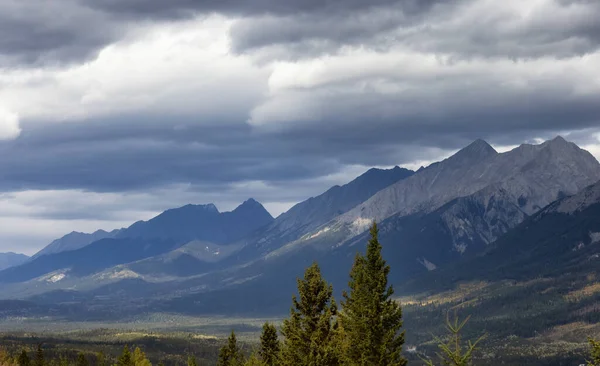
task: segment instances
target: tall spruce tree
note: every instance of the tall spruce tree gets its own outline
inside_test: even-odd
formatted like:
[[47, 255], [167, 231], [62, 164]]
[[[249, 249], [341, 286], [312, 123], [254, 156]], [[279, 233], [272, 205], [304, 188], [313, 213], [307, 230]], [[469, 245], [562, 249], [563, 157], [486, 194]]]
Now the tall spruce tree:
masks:
[[150, 361], [146, 358], [146, 354], [138, 347], [136, 347], [133, 354], [132, 359], [133, 365], [136, 366], [151, 366], [151, 365]]
[[294, 296], [289, 319], [283, 320], [282, 333], [284, 337], [280, 364], [287, 366], [334, 366], [339, 364], [335, 341], [335, 318], [338, 310], [332, 295], [333, 290], [331, 285], [322, 278], [319, 266], [314, 262], [305, 272], [303, 279], [298, 279], [298, 298]]
[[33, 366], [45, 366], [45, 361], [41, 343], [37, 345], [37, 348], [35, 358], [33, 364]]
[[127, 345], [125, 345], [123, 349], [123, 351], [121, 355], [118, 359], [117, 365], [120, 366], [134, 366], [132, 355]]
[[277, 334], [277, 330], [275, 326], [267, 322], [263, 326], [262, 333], [260, 337], [260, 345], [259, 354], [263, 364], [267, 366], [275, 366], [278, 364], [278, 360], [280, 351], [280, 345]]
[[376, 366], [405, 366], [407, 362], [401, 353], [404, 342], [404, 332], [400, 331], [402, 327], [402, 313], [400, 305], [392, 299], [393, 287], [388, 285], [388, 276], [390, 269], [383, 258], [381, 252], [382, 248], [378, 240], [378, 228], [375, 221], [370, 230], [371, 237], [368, 243], [366, 255], [357, 254], [350, 275], [349, 287], [350, 293], [344, 292], [340, 320], [344, 335], [341, 346], [342, 357], [345, 365]]
[[19, 366], [30, 366], [30, 360], [27, 354], [27, 351], [23, 349], [21, 353], [18, 358], [17, 362]]
[[244, 364], [244, 359], [243, 354], [240, 348], [238, 347], [235, 333], [232, 331], [228, 339], [228, 344], [222, 347], [219, 353], [217, 366], [240, 366]]

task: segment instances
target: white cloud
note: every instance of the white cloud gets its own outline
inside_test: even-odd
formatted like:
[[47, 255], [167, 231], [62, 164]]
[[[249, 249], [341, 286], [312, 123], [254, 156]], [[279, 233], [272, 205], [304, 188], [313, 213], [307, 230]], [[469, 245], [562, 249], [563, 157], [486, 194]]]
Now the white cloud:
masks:
[[[276, 123], [310, 122], [324, 118], [345, 120], [348, 115], [375, 118], [396, 118], [399, 125], [410, 121], [409, 116], [437, 116], [448, 115], [454, 112], [496, 108], [529, 98], [537, 99], [552, 98], [566, 101], [575, 98], [600, 97], [600, 70], [596, 67], [600, 62], [600, 53], [560, 59], [546, 57], [516, 61], [506, 58], [476, 58], [457, 60], [446, 54], [421, 52], [399, 47], [388, 52], [379, 52], [361, 47], [354, 47], [334, 56], [324, 56], [316, 59], [282, 62], [275, 63], [269, 79], [269, 98], [253, 110], [250, 122], [256, 125]], [[479, 123], [497, 123], [497, 120], [483, 118]]]
[[96, 58], [86, 63], [62, 68], [16, 69], [0, 69], [0, 84], [10, 85], [10, 88], [0, 88], [0, 98], [7, 107], [19, 113], [22, 119], [30, 119], [56, 121], [132, 113], [156, 113], [192, 115], [200, 120], [204, 117], [237, 118], [243, 122], [248, 112], [265, 93], [268, 71], [256, 66], [245, 56], [234, 56], [229, 53], [228, 29], [233, 22], [217, 15], [183, 22], [141, 25], [126, 38], [101, 50]]
[[4, 140], [13, 139], [19, 136], [21, 129], [19, 125], [19, 116], [16, 114], [4, 109], [0, 105], [0, 140]]

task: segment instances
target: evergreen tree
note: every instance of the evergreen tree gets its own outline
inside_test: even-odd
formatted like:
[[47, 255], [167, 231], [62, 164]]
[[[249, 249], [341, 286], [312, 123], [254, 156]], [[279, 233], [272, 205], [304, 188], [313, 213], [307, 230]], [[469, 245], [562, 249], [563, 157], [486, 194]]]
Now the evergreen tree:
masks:
[[282, 328], [284, 339], [282, 346], [281, 360], [280, 364], [288, 366], [325, 366], [338, 365], [338, 360], [335, 341], [335, 330], [334, 326], [337, 309], [335, 302], [332, 296], [333, 288], [322, 278], [319, 266], [314, 262], [305, 272], [303, 279], [298, 279], [298, 297], [294, 296], [289, 319], [284, 320]]
[[404, 342], [404, 332], [401, 332], [402, 324], [402, 311], [400, 305], [392, 299], [393, 287], [388, 285], [389, 266], [383, 258], [381, 252], [382, 248], [378, 240], [378, 225], [374, 222], [370, 230], [370, 238], [365, 256], [357, 254], [350, 275], [349, 287], [350, 293], [344, 292], [340, 320], [344, 334], [341, 350], [345, 365], [376, 366], [405, 366], [407, 362], [401, 353]]
[[45, 366], [44, 354], [41, 346], [41, 342], [40, 344], [38, 344], [35, 357], [33, 364], [35, 366]]
[[101, 351], [97, 353], [96, 358], [96, 366], [107, 366], [106, 359], [106, 358], [103, 352]]
[[197, 366], [197, 361], [195, 356], [191, 355], [187, 357], [189, 358], [188, 359], [187, 364], [189, 366]]
[[18, 365], [21, 366], [30, 366], [30, 360], [27, 354], [26, 350], [22, 350], [22, 351], [18, 358]]
[[263, 366], [266, 364], [262, 362], [261, 361], [257, 356], [256, 353], [252, 353], [250, 357], [248, 358], [244, 364], [244, 366]]
[[[478, 343], [485, 339], [486, 335], [484, 335], [474, 342], [468, 341], [467, 345], [463, 346], [461, 343], [461, 337], [460, 333], [470, 318], [468, 316], [464, 321], [460, 322], [457, 314], [455, 312], [453, 321], [450, 320], [448, 312], [446, 319], [446, 327], [449, 333], [448, 341], [443, 341], [439, 338], [436, 337], [435, 339], [441, 352], [437, 353], [437, 356], [442, 365], [453, 366], [467, 366], [472, 365], [472, 354], [477, 348]], [[434, 366], [433, 361], [423, 358], [422, 359], [427, 366]]]
[[146, 357], [145, 353], [138, 347], [136, 347], [133, 354], [133, 362], [134, 366], [151, 366], [150, 362]]
[[588, 338], [588, 342], [591, 348], [591, 360], [587, 361], [587, 365], [590, 366], [600, 366], [600, 342], [595, 340], [591, 338]]
[[234, 331], [232, 331], [228, 339], [228, 344], [222, 347], [219, 353], [217, 366], [243, 366], [244, 362], [243, 354], [237, 344], [237, 340]]
[[89, 363], [85, 355], [85, 354], [80, 352], [78, 355], [76, 365], [79, 366], [89, 366]]
[[134, 366], [132, 356], [128, 346], [126, 345], [125, 345], [122, 353], [118, 360], [118, 366]]
[[262, 361], [264, 365], [269, 366], [275, 366], [278, 364], [278, 360], [280, 351], [280, 345], [277, 334], [277, 330], [275, 326], [267, 322], [263, 326], [262, 333], [260, 339], [261, 343], [260, 344], [259, 354]]
[[161, 360], [158, 364], [158, 366], [165, 366], [164, 362]]

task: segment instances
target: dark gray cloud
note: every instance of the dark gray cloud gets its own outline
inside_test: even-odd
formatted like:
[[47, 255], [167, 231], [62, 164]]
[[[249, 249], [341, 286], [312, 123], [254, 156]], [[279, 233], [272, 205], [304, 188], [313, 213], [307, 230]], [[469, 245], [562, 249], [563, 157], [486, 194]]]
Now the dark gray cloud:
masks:
[[354, 12], [324, 13], [308, 13], [293, 15], [247, 17], [235, 24], [231, 32], [234, 50], [243, 53], [265, 48], [269, 49], [274, 58], [305, 58], [325, 54], [336, 53], [345, 46], [359, 46], [379, 51], [401, 48], [422, 52], [450, 54], [460, 58], [483, 57], [498, 57], [514, 59], [548, 57], [568, 57], [595, 52], [600, 46], [600, 2], [588, 1], [548, 1], [532, 8], [529, 14], [519, 14], [512, 3], [494, 5], [490, 2], [481, 7], [482, 1], [463, 1], [441, 2], [435, 6], [430, 3], [415, 12], [408, 12], [403, 8], [392, 5], [373, 7]]
[[[276, 125], [271, 128], [253, 127], [244, 123], [229, 123], [217, 125], [199, 125], [188, 119], [170, 117], [168, 121], [155, 116], [156, 122], [142, 116], [123, 125], [118, 118], [45, 126], [25, 125], [23, 133], [17, 140], [0, 142], [0, 190], [7, 191], [34, 189], [81, 189], [99, 192], [118, 192], [154, 189], [173, 184], [189, 184], [200, 187], [204, 192], [224, 191], [229, 184], [256, 180], [279, 186], [286, 184], [291, 189], [305, 181], [341, 171], [345, 166], [357, 164], [367, 166], [404, 164], [438, 157], [426, 147], [454, 150], [481, 136], [493, 143], [510, 144], [537, 137], [550, 137], [562, 131], [591, 128], [599, 126], [600, 106], [593, 97], [574, 100], [552, 93], [533, 95], [506, 95], [478, 90], [465, 94], [465, 90], [457, 90], [462, 96], [453, 101], [426, 99], [419, 95], [403, 102], [418, 108], [404, 111], [396, 96], [364, 95], [353, 98], [321, 100], [330, 107], [318, 122], [303, 121], [287, 125]], [[419, 104], [428, 105], [445, 113], [426, 113]], [[377, 111], [397, 110], [389, 117]], [[470, 98], [479, 102], [464, 105]]]
[[[168, 1], [156, 0], [66, 0], [56, 3], [39, 0], [26, 1], [9, 0], [0, 4], [0, 66], [53, 65], [82, 61], [94, 57], [101, 48], [124, 37], [128, 29], [137, 24], [155, 21], [174, 21], [216, 13], [238, 17], [271, 15], [276, 16], [305, 17], [305, 21], [286, 32], [289, 36], [304, 38], [308, 35], [301, 30], [313, 22], [312, 17], [323, 18], [329, 16], [339, 20], [342, 13], [353, 19], [360, 13], [372, 8], [391, 7], [408, 17], [421, 14], [440, 2], [439, 0], [337, 0], [333, 1], [309, 0], [282, 1], [268, 0], [243, 1], [239, 0], [211, 1], [177, 0]], [[354, 38], [359, 37], [358, 32], [365, 31], [372, 33], [387, 28], [374, 24], [368, 25], [370, 20], [362, 19], [362, 25], [341, 25], [340, 30], [335, 25], [337, 21], [328, 23], [332, 34], [338, 33], [338, 41], [342, 42], [347, 37]], [[254, 47], [255, 42], [261, 43], [263, 39], [253, 24], [247, 27], [249, 38], [242, 37], [234, 42], [240, 50]]]
[[328, 1], [316, 0], [292, 0], [288, 1], [266, 0], [254, 0], [250, 1], [236, 0], [209, 1], [205, 0], [174, 0], [170, 1], [152, 0], [83, 0], [80, 2], [92, 8], [124, 17], [138, 18], [167, 19], [179, 18], [201, 13], [211, 13], [215, 12], [229, 15], [244, 16], [269, 14], [280, 15], [295, 15], [301, 13], [336, 14], [334, 13], [361, 11], [374, 7], [389, 6], [400, 8], [407, 14], [418, 14], [441, 2], [440, 0], [332, 0]]
[[[319, 177], [341, 170], [346, 165], [392, 165], [433, 158], [432, 153], [416, 148], [420, 146], [453, 150], [480, 136], [498, 144], [533, 137], [549, 137], [559, 131], [590, 128], [598, 124], [600, 113], [596, 92], [574, 94], [575, 85], [564, 80], [526, 79], [526, 87], [511, 88], [492, 78], [495, 72], [463, 72], [428, 76], [400, 74], [383, 69], [378, 74], [351, 76], [312, 87], [283, 90], [300, 109], [318, 109], [320, 117], [312, 121], [293, 117], [293, 123], [273, 123], [257, 127], [244, 124], [248, 111], [225, 114], [222, 121], [212, 115], [213, 122], [199, 124], [191, 118], [136, 113], [57, 125], [29, 124], [24, 120], [22, 135], [14, 141], [0, 142], [0, 190], [47, 189], [81, 189], [104, 192], [150, 189], [171, 184], [190, 183], [217, 190], [224, 184], [255, 180], [280, 184]], [[288, 54], [295, 50], [309, 58], [313, 45], [321, 54], [349, 44], [366, 44], [368, 49], [393, 50], [399, 45], [410, 50], [456, 54], [459, 59], [472, 55], [512, 57], [564, 56], [592, 51], [598, 44], [600, 4], [592, 1], [547, 1], [523, 20], [515, 18], [514, 12], [497, 5], [480, 6], [482, 1], [321, 1], [172, 1], [92, 0], [88, 1], [65, 1], [61, 7], [50, 7], [44, 2], [7, 2], [0, 6], [1, 27], [24, 30], [0, 33], [0, 53], [26, 63], [84, 58], [103, 44], [120, 35], [127, 21], [176, 20], [213, 12], [241, 16], [231, 33], [236, 51], [243, 52], [279, 45]], [[370, 91], [370, 83], [381, 81], [402, 88], [401, 92]], [[277, 104], [281, 93], [275, 92], [267, 103]], [[361, 82], [363, 90], [359, 93], [346, 93]], [[35, 14], [35, 5], [47, 11]]]
[[600, 44], [600, 3], [596, 1], [578, 0], [547, 0], [520, 14], [515, 9], [517, 2], [501, 3], [486, 2], [484, 7], [482, 0], [454, 0], [450, 1], [428, 0], [296, 0], [292, 1], [258, 0], [251, 1], [235, 0], [212, 1], [176, 0], [171, 1], [153, 0], [64, 0], [58, 5], [38, 0], [23, 2], [11, 0], [0, 5], [0, 66], [55, 64], [75, 62], [91, 58], [104, 46], [125, 37], [128, 29], [140, 23], [174, 21], [216, 13], [240, 18], [231, 31], [233, 51], [240, 53], [253, 53], [262, 50], [266, 59], [296, 59], [336, 53], [348, 45], [383, 51], [400, 47], [425, 52], [450, 54], [460, 58], [479, 57], [505, 57], [512, 58], [567, 57], [586, 54], [597, 50]]
[[123, 25], [113, 22], [104, 14], [80, 6], [70, 0], [64, 0], [59, 3], [36, 0], [27, 1], [7, 0], [0, 3], [0, 68], [4, 66], [22, 66], [56, 65], [80, 61], [94, 56], [101, 47], [118, 38], [122, 33]]

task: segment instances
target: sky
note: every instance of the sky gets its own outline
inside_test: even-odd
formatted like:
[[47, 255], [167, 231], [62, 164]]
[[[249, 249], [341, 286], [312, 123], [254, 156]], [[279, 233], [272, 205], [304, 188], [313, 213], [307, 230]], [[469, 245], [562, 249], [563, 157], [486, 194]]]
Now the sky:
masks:
[[415, 169], [446, 156], [481, 137], [502, 151], [525, 142], [536, 142], [560, 134], [600, 157], [600, 2], [595, 0], [286, 0], [142, 0], [1, 0], [0, 5], [0, 250], [31, 254], [58, 237], [74, 230], [87, 232], [124, 227], [140, 219], [148, 219], [165, 209], [189, 203], [215, 203], [221, 211], [230, 210], [251, 196], [259, 201], [275, 216], [308, 197], [318, 195], [332, 185], [346, 183], [369, 168], [402, 166]]

